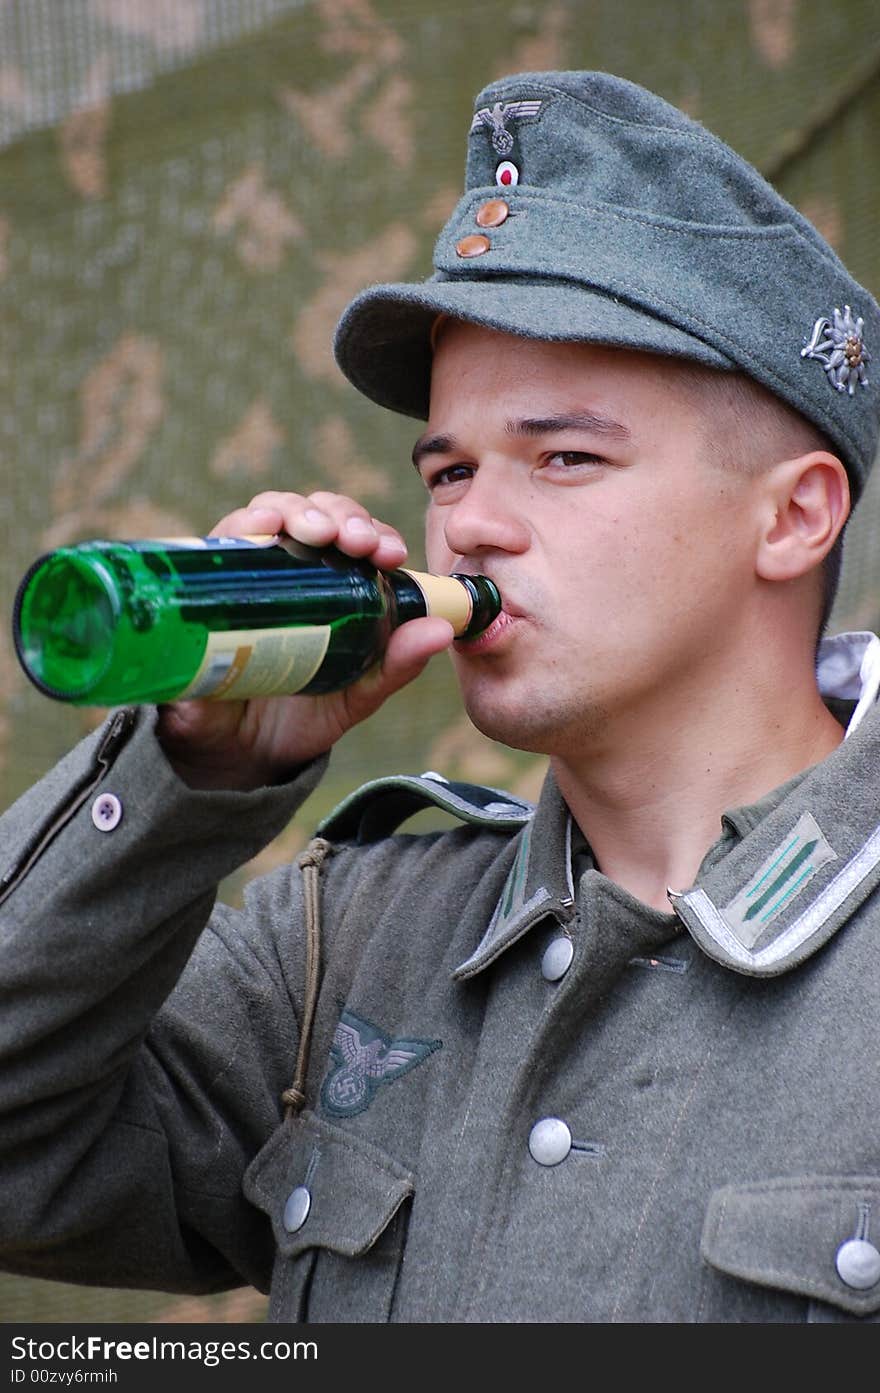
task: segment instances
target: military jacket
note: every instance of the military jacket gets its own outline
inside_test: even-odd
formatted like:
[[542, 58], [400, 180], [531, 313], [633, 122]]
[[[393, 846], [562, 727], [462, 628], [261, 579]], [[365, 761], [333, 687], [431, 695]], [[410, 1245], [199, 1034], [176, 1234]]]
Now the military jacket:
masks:
[[[0, 922], [0, 1263], [11, 1271], [78, 1282], [202, 1293], [248, 1283], [271, 1293], [270, 1318], [283, 1321], [448, 1322], [836, 1322], [880, 1320], [880, 968], [880, 716], [875, 705], [879, 643], [865, 636], [826, 651], [825, 672], [858, 720], [829, 758], [750, 807], [729, 810], [693, 886], [676, 888], [669, 914], [647, 908], [599, 872], [550, 776], [535, 811], [501, 793], [448, 784], [437, 775], [379, 781], [348, 801], [322, 830], [334, 848], [321, 873], [320, 977], [303, 1110], [285, 1116], [307, 978], [302, 871], [289, 865], [249, 884], [241, 911], [214, 902], [218, 881], [276, 836], [322, 773], [320, 760], [287, 785], [251, 793], [197, 793], [182, 786], [160, 753], [150, 710], [116, 712], [1, 820]], [[428, 800], [461, 813], [460, 826], [418, 835], [392, 829]]]

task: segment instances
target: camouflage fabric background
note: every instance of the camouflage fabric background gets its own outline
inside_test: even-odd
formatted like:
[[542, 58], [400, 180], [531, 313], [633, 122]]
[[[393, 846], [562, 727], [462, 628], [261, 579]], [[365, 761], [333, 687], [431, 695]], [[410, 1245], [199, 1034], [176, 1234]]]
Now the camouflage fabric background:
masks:
[[[596, 66], [642, 82], [707, 124], [753, 162], [820, 227], [860, 280], [880, 292], [877, 204], [880, 187], [880, 15], [875, 0], [738, 0], [710, 4], [702, 0], [246, 0], [0, 0], [0, 460], [5, 488], [0, 555], [0, 600], [8, 617], [18, 578], [45, 548], [90, 537], [204, 534], [221, 515], [264, 487], [327, 487], [351, 493], [403, 530], [420, 565], [422, 492], [406, 461], [418, 426], [361, 401], [336, 370], [329, 347], [334, 322], [349, 297], [370, 281], [419, 277], [428, 271], [434, 237], [459, 193], [473, 94], [494, 76], [523, 69]], [[383, 771], [432, 769], [534, 793], [544, 764], [486, 741], [460, 714], [449, 663], [441, 661], [345, 744], [307, 815], [224, 890], [235, 899], [245, 878], [293, 854], [320, 815], [356, 784]], [[0, 1276], [0, 1320], [261, 1320], [264, 1300], [248, 1290], [206, 1300], [78, 1289]], [[16, 665], [7, 620], [0, 631], [0, 807], [9, 803], [104, 713], [67, 709], [36, 694]], [[880, 618], [877, 477], [854, 524], [834, 627], [871, 628]], [[830, 309], [810, 305], [805, 320]]]

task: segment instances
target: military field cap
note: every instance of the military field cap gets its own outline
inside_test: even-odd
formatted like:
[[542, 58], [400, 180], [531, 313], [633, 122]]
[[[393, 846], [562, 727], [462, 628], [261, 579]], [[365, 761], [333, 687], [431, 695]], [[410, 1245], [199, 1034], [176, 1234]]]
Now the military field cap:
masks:
[[466, 190], [436, 243], [433, 275], [422, 283], [373, 285], [351, 302], [336, 328], [335, 353], [342, 371], [360, 391], [380, 405], [423, 420], [428, 414], [433, 325], [442, 314], [533, 339], [597, 343], [654, 352], [748, 374], [799, 411], [829, 437], [848, 470], [854, 495], [860, 492], [877, 451], [880, 403], [880, 352], [880, 308], [815, 229], [732, 149], [663, 99], [630, 82], [599, 72], [539, 72], [514, 75], [490, 84], [477, 96], [468, 139]]

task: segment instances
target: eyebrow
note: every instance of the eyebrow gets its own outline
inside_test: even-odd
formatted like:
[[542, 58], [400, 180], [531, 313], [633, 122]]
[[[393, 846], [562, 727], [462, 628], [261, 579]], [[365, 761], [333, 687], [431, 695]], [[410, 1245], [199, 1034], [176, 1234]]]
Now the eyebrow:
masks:
[[412, 451], [412, 462], [417, 471], [423, 458], [434, 454], [451, 454], [458, 448], [454, 437], [450, 435], [436, 434], [438, 435], [423, 435], [416, 442]]
[[631, 433], [627, 427], [618, 422], [594, 412], [558, 413], [547, 417], [521, 419], [516, 421], [508, 421], [505, 427], [506, 433], [516, 437], [523, 436], [530, 437], [573, 429], [581, 430], [622, 441], [630, 441]]
[[[505, 426], [505, 433], [515, 438], [530, 438], [573, 430], [583, 431], [622, 442], [629, 442], [632, 438], [630, 430], [622, 424], [612, 419], [593, 412], [558, 413], [551, 416], [508, 420]], [[435, 454], [448, 454], [456, 452], [459, 448], [454, 436], [446, 434], [424, 435], [417, 440], [412, 450], [412, 463], [417, 470], [425, 457]]]

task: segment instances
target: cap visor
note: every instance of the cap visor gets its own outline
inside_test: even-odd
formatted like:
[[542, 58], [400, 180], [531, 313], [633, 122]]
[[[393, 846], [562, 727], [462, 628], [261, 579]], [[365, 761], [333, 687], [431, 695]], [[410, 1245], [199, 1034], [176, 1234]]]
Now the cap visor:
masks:
[[430, 337], [436, 315], [443, 313], [485, 327], [538, 340], [597, 343], [684, 358], [724, 370], [734, 370], [735, 364], [713, 347], [681, 329], [606, 294], [574, 283], [498, 276], [490, 279], [430, 280], [422, 283], [377, 285], [363, 292], [348, 306], [337, 326], [334, 349], [341, 370], [357, 389], [378, 404], [419, 420], [428, 418], [432, 351]]

